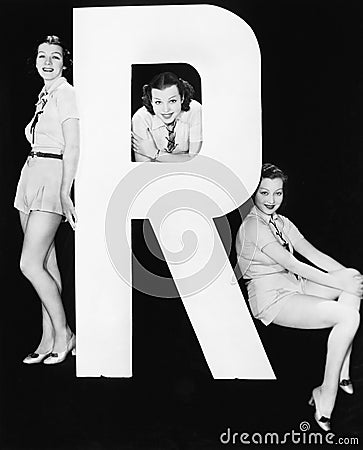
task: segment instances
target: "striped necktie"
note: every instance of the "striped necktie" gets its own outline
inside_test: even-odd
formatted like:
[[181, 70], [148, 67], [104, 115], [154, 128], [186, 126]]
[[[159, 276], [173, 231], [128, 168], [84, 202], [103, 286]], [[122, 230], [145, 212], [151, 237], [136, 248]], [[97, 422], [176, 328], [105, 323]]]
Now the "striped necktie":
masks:
[[165, 149], [166, 152], [171, 153], [174, 151], [178, 144], [175, 143], [176, 134], [175, 131], [176, 123], [177, 123], [175, 119], [171, 124], [167, 124], [166, 126], [168, 133], [168, 137], [166, 137], [167, 141], [167, 146]]

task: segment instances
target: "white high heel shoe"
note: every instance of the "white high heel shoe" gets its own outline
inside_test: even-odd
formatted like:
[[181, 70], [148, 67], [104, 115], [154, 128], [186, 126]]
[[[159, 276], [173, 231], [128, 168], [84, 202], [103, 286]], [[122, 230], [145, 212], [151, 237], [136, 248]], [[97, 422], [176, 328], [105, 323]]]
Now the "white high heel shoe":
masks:
[[314, 416], [315, 420], [320, 427], [325, 431], [330, 431], [331, 428], [330, 423], [330, 417], [323, 416], [320, 412], [318, 406], [316, 398], [316, 392], [318, 388], [315, 388], [312, 392], [311, 398], [310, 398], [309, 402], [308, 402], [310, 406], [315, 406], [315, 411]]
[[353, 394], [354, 392], [352, 381], [348, 378], [346, 379], [344, 379], [340, 380], [339, 385], [340, 388], [344, 391], [349, 394]]
[[51, 354], [52, 350], [51, 348], [50, 350], [45, 353], [38, 353], [34, 352], [29, 354], [24, 358], [23, 363], [28, 364], [34, 364], [39, 363], [41, 362]]
[[51, 365], [52, 364], [57, 364], [63, 362], [66, 358], [69, 352], [71, 352], [72, 356], [76, 356], [76, 349], [75, 351], [76, 343], [76, 338], [75, 334], [72, 334], [72, 336], [69, 340], [66, 346], [66, 350], [62, 352], [53, 352], [42, 362], [45, 364]]

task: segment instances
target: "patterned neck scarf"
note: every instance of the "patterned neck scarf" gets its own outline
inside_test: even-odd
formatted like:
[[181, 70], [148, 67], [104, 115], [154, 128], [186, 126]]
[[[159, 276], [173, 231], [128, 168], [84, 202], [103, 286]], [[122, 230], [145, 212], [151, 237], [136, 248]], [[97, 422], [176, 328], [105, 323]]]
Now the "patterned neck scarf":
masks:
[[30, 127], [30, 132], [32, 136], [32, 142], [34, 145], [35, 139], [35, 128], [38, 122], [39, 118], [39, 116], [43, 113], [44, 109], [45, 106], [48, 100], [49, 94], [44, 90], [42, 90], [39, 95], [39, 97], [38, 101], [36, 105], [36, 112]]
[[272, 228], [274, 232], [278, 237], [283, 247], [290, 252], [291, 252], [290, 246], [288, 242], [284, 237], [282, 233], [279, 229], [274, 218], [271, 216], [269, 223], [272, 225]]

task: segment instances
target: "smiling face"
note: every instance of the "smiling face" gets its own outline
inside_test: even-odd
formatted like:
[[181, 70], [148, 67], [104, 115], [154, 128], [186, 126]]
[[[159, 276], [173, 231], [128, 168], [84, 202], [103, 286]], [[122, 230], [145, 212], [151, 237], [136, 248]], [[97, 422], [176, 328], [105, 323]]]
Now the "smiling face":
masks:
[[182, 109], [182, 100], [176, 85], [173, 85], [161, 90], [154, 88], [151, 89], [151, 101], [155, 115], [161, 119], [165, 124], [169, 124], [173, 122], [180, 114]]
[[255, 195], [254, 202], [256, 207], [262, 212], [268, 215], [271, 215], [278, 210], [283, 200], [283, 182], [281, 178], [276, 178], [272, 179], [268, 178], [263, 178], [261, 182]]
[[47, 83], [51, 82], [62, 76], [63, 68], [64, 70], [63, 59], [63, 51], [61, 46], [54, 44], [43, 43], [39, 45], [36, 60], [36, 67], [38, 72], [43, 79]]

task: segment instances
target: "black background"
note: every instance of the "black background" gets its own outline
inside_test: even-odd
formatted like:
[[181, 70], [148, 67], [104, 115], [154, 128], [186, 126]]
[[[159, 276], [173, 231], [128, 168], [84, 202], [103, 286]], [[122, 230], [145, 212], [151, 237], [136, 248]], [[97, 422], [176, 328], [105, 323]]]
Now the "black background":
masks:
[[[307, 403], [312, 388], [322, 382], [327, 330], [303, 331], [256, 325], [278, 379], [273, 381], [213, 380], [182, 304], [180, 300], [163, 301], [136, 293], [133, 297], [133, 379], [76, 379], [74, 361], [70, 357], [61, 365], [49, 367], [43, 365], [25, 366], [20, 360], [37, 345], [40, 331], [40, 306], [30, 285], [20, 273], [18, 266], [22, 237], [17, 213], [12, 206], [19, 174], [29, 149], [23, 131], [33, 113], [34, 104], [42, 85], [40, 79], [27, 75], [26, 61], [36, 40], [44, 34], [62, 34], [72, 46], [72, 7], [141, 4], [146, 2], [97, 1], [17, 1], [1, 2], [1, 88], [0, 129], [2, 206], [1, 223], [1, 299], [1, 449], [210, 449], [226, 447], [219, 442], [219, 435], [230, 427], [233, 432], [298, 431], [300, 422], [309, 421], [312, 431], [318, 431]], [[262, 62], [263, 160], [275, 163], [289, 174], [289, 196], [285, 211], [309, 240], [347, 266], [363, 270], [363, 246], [361, 241], [362, 195], [362, 5], [360, 1], [243, 0], [212, 2], [236, 13], [251, 26], [259, 42]], [[360, 328], [354, 349], [352, 375], [356, 390], [354, 397], [339, 391], [332, 424], [337, 435], [363, 437], [363, 379], [362, 332]], [[64, 301], [70, 323], [74, 328], [74, 238], [70, 226], [62, 225], [56, 239], [64, 287]], [[225, 90], [231, 90], [239, 81], [235, 74], [226, 73]], [[234, 231], [239, 225], [236, 212], [229, 217]], [[139, 233], [141, 224], [136, 221], [133, 233]], [[140, 244], [134, 251], [142, 254], [145, 250]]]

